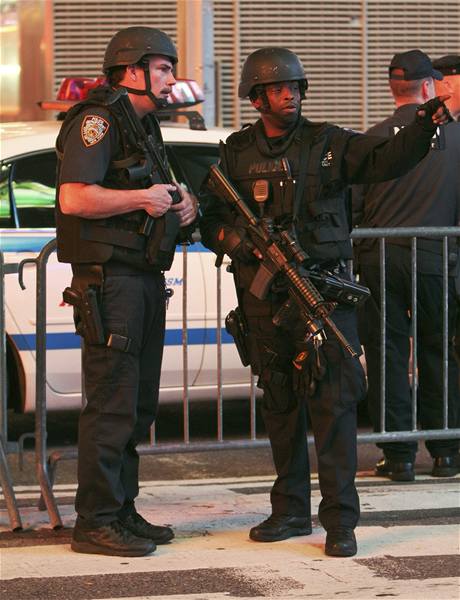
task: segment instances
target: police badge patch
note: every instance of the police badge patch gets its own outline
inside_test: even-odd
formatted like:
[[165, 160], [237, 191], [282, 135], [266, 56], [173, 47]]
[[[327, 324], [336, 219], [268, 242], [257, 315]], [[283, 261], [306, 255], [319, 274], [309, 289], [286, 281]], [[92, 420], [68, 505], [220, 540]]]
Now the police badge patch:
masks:
[[324, 167], [329, 167], [332, 165], [333, 157], [332, 151], [329, 150], [322, 158], [321, 162], [321, 166]]
[[87, 115], [84, 120], [81, 127], [81, 137], [86, 147], [92, 146], [98, 143], [105, 135], [109, 129], [110, 125], [108, 121], [97, 115]]

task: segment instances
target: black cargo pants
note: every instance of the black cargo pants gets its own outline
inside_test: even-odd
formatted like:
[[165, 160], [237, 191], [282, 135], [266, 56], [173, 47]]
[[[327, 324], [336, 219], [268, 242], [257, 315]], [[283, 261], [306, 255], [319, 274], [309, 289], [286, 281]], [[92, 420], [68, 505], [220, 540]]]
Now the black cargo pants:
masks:
[[[387, 247], [386, 278], [386, 392], [385, 423], [387, 431], [412, 431], [412, 390], [409, 377], [412, 291], [411, 256], [409, 249], [391, 246]], [[419, 385], [418, 390], [418, 420], [422, 429], [443, 429], [443, 310], [443, 279], [439, 274], [417, 273], [417, 324], [418, 340], [417, 349]], [[380, 314], [380, 268], [377, 264], [359, 264], [361, 283], [369, 287], [372, 295], [360, 310], [360, 332], [365, 350], [368, 379], [368, 402], [370, 416], [376, 431], [380, 431], [380, 355]], [[460, 410], [459, 371], [452, 340], [457, 314], [457, 302], [454, 277], [448, 278], [448, 427], [458, 427]], [[417, 441], [379, 443], [386, 457], [394, 461], [413, 462], [417, 451]], [[426, 440], [426, 446], [433, 457], [449, 456], [458, 453], [459, 439]]]
[[87, 528], [102, 526], [134, 510], [134, 500], [138, 494], [138, 473], [139, 457], [135, 447], [147, 434], [157, 412], [160, 376], [165, 326], [165, 289], [164, 278], [161, 273], [137, 273], [127, 274], [125, 269], [122, 274], [106, 273], [103, 284], [101, 308], [103, 323], [106, 334], [115, 333], [130, 340], [130, 348], [125, 351], [101, 345], [84, 344], [83, 363], [87, 404], [81, 413], [79, 427], [78, 489], [76, 498], [77, 526]]
[[[278, 515], [295, 515], [311, 519], [311, 494], [310, 473], [307, 443], [307, 425], [313, 429], [318, 463], [319, 482], [322, 498], [319, 509], [319, 519], [325, 530], [338, 526], [355, 527], [359, 518], [359, 500], [354, 481], [357, 467], [356, 431], [357, 427], [357, 403], [362, 399], [365, 389], [364, 373], [358, 358], [352, 358], [341, 348], [332, 333], [328, 330], [328, 338], [321, 348], [322, 362], [326, 370], [313, 393], [308, 392], [309, 372], [301, 373], [293, 366], [292, 360], [296, 354], [294, 341], [300, 338], [301, 329], [289, 331], [273, 326], [270, 317], [250, 317], [246, 319], [252, 337], [253, 369], [259, 376], [259, 384], [263, 391], [263, 416], [271, 445], [277, 476], [271, 492], [272, 513]], [[333, 312], [333, 320], [356, 350], [360, 353], [354, 308], [340, 307]]]

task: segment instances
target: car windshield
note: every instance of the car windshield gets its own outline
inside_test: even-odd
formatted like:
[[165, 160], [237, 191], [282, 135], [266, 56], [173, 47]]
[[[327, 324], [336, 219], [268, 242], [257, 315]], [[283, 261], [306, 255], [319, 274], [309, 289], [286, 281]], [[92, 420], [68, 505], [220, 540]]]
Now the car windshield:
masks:
[[[1, 169], [0, 192], [0, 222], [2, 227], [41, 228], [54, 227], [55, 182], [56, 172], [56, 156], [53, 151], [43, 152], [22, 157], [8, 165], [4, 164]], [[14, 198], [10, 199], [10, 189]]]

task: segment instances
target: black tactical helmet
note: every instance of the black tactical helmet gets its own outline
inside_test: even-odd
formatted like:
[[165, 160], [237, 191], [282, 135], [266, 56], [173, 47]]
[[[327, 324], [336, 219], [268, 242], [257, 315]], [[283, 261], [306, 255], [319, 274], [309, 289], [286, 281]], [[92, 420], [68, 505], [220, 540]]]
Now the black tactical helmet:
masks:
[[304, 69], [297, 55], [287, 48], [271, 47], [266, 47], [258, 50], [249, 55], [243, 66], [238, 92], [239, 97], [243, 98], [248, 96], [254, 86], [285, 81], [305, 81], [305, 89], [307, 89], [308, 83]]
[[174, 44], [169, 36], [161, 30], [155, 28], [143, 26], [133, 26], [121, 30], [114, 35], [108, 44], [105, 54], [103, 65], [103, 71], [105, 72], [112, 67], [130, 65], [137, 63], [144, 55], [163, 55], [169, 58], [174, 65], [178, 62], [177, 51]]

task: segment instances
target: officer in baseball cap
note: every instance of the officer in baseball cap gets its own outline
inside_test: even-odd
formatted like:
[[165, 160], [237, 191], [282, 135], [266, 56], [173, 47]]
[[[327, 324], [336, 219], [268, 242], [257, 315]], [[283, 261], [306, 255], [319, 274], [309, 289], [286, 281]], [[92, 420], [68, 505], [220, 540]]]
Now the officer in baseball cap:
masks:
[[460, 121], [460, 54], [449, 54], [433, 61], [433, 67], [443, 74], [443, 80], [439, 82], [435, 82], [436, 90], [436, 94], [450, 94], [451, 97], [445, 102], [454, 118]]
[[445, 76], [456, 75], [460, 75], [460, 55], [450, 54], [452, 55], [447, 55], [433, 61], [433, 67], [441, 72]]
[[429, 57], [425, 53], [417, 49], [395, 54], [389, 66], [389, 79], [410, 81], [423, 79], [427, 77], [431, 77], [436, 80], [443, 80], [443, 74], [434, 68]]

